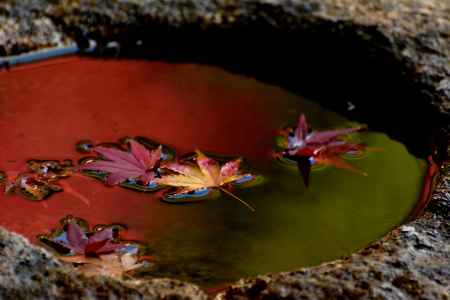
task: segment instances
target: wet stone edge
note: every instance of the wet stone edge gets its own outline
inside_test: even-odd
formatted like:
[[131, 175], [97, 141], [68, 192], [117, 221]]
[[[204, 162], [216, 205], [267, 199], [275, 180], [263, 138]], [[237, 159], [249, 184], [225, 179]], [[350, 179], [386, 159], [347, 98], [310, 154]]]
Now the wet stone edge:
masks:
[[[444, 158], [448, 151], [448, 117], [450, 105], [449, 54], [450, 5], [446, 1], [430, 0], [422, 3], [403, 0], [352, 1], [348, 0], [304, 1], [190, 1], [94, 1], [65, 1], [28, 0], [0, 3], [0, 56], [19, 54], [48, 47], [67, 45], [75, 41], [82, 47], [89, 40], [95, 40], [99, 46], [97, 55], [105, 56], [118, 54], [154, 58], [178, 59], [218, 64], [238, 72], [249, 72], [255, 68], [255, 64], [242, 65], [231, 59], [242, 59], [240, 47], [225, 47], [231, 60], [203, 60], [201, 52], [189, 51], [182, 36], [192, 37], [197, 44], [218, 36], [227, 43], [234, 40], [226, 33], [234, 34], [238, 30], [259, 31], [279, 35], [285, 33], [288, 41], [297, 34], [311, 42], [310, 34], [330, 32], [322, 38], [336, 38], [333, 42], [355, 44], [365, 55], [380, 57], [385, 64], [391, 63], [402, 76], [394, 78], [401, 87], [412, 87], [411, 101], [398, 105], [399, 112], [413, 106], [412, 118], [418, 118], [414, 112], [426, 107], [429, 116], [441, 120], [423, 132], [442, 140], [439, 158], [443, 161], [442, 175], [432, 197], [432, 201], [422, 217], [396, 229], [379, 241], [345, 259], [295, 271], [242, 280], [218, 295], [219, 299], [256, 299], [283, 298], [306, 299], [448, 299], [450, 292], [450, 215], [450, 162]], [[20, 236], [0, 229], [0, 298], [13, 299], [63, 298], [65, 294], [77, 298], [100, 299], [116, 297], [123, 299], [203, 299], [208, 297], [194, 285], [166, 279], [143, 282], [125, 282], [99, 277], [89, 280], [60, 265], [51, 254], [40, 248], [33, 246]], [[345, 114], [345, 98], [337, 96], [334, 102], [324, 104]], [[295, 90], [295, 82], [274, 79], [263, 74], [262, 79], [271, 81]], [[368, 64], [369, 70], [379, 60]], [[357, 117], [365, 118], [364, 110]], [[301, 55], [312, 54], [308, 50]], [[343, 53], [350, 50], [342, 47]]]

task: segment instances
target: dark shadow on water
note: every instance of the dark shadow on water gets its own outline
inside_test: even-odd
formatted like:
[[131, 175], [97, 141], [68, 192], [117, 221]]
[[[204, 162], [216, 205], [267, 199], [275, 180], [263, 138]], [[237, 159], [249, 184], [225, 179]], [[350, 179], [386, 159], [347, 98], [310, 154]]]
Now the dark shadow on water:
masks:
[[[236, 73], [249, 75], [263, 81], [282, 86], [291, 91], [319, 102], [324, 106], [339, 112], [347, 117], [369, 124], [372, 129], [386, 132], [394, 138], [403, 142], [413, 154], [425, 158], [436, 149], [435, 160], [442, 161], [446, 151], [447, 140], [443, 129], [447, 128], [448, 122], [431, 104], [434, 100], [432, 95], [427, 91], [429, 87], [413, 80], [415, 76], [406, 62], [400, 61], [389, 50], [390, 41], [373, 29], [365, 27], [360, 30], [354, 26], [348, 29], [345, 23], [332, 26], [323, 21], [312, 26], [305, 24], [300, 28], [290, 29], [288, 19], [285, 24], [279, 24], [281, 30], [274, 30], [272, 25], [254, 22], [250, 24], [234, 24], [232, 28], [199, 29], [198, 27], [168, 28], [163, 24], [145, 28], [145, 33], [138, 28], [129, 29], [122, 35], [116, 33], [114, 37], [120, 45], [120, 55], [124, 57], [136, 57], [177, 62], [194, 62], [221, 66]], [[94, 33], [89, 38], [99, 39], [101, 56], [107, 55], [109, 50], [102, 50], [102, 36]]]

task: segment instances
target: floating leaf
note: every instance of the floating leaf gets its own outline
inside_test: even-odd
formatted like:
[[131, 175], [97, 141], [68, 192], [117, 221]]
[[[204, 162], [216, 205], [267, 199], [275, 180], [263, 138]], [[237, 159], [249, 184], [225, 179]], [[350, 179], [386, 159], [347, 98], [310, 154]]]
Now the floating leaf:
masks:
[[162, 167], [177, 174], [166, 175], [156, 180], [159, 184], [161, 184], [177, 188], [177, 191], [173, 194], [172, 199], [178, 195], [185, 195], [194, 194], [199, 191], [212, 189], [216, 188], [232, 197], [240, 202], [254, 212], [254, 208], [224, 187], [243, 178], [249, 174], [241, 174], [240, 169], [241, 159], [238, 159], [230, 161], [221, 166], [218, 161], [208, 157], [200, 151], [197, 151], [196, 164], [187, 162], [183, 163], [167, 163]]
[[81, 170], [89, 170], [105, 172], [109, 173], [106, 183], [110, 185], [114, 185], [122, 183], [131, 178], [138, 178], [147, 184], [155, 179], [157, 175], [157, 170], [162, 154], [160, 148], [151, 151], [147, 150], [144, 146], [132, 140], [130, 142], [130, 152], [122, 151], [117, 149], [104, 147], [96, 147], [95, 151], [104, 157], [107, 160], [100, 160], [89, 162], [78, 167]]
[[125, 144], [129, 144], [129, 141], [133, 139], [134, 140], [143, 145], [147, 148], [150, 149], [154, 149], [161, 148], [162, 154], [161, 161], [169, 161], [175, 158], [176, 154], [174, 150], [166, 145], [161, 144], [154, 141], [148, 138], [140, 136], [137, 136], [133, 138], [127, 138], [121, 139], [121, 142]]
[[71, 160], [58, 161], [56, 160], [36, 160], [32, 159], [32, 160], [27, 161], [28, 168], [32, 171], [42, 179], [51, 180], [56, 180], [70, 177], [71, 173], [71, 169], [73, 165]]
[[282, 135], [287, 139], [286, 148], [286, 153], [290, 155], [311, 156], [316, 149], [327, 145], [332, 142], [339, 140], [351, 133], [359, 131], [365, 128], [361, 126], [359, 127], [331, 130], [321, 131], [311, 131], [304, 114], [299, 117], [298, 123], [296, 128], [288, 128], [282, 131]]
[[94, 233], [88, 237], [85, 231], [77, 223], [73, 222], [67, 225], [67, 232], [66, 230], [67, 242], [64, 246], [72, 250], [73, 253], [77, 254], [88, 255], [92, 255], [97, 256], [103, 254], [111, 253], [119, 249], [124, 246], [122, 244], [113, 242], [114, 241], [113, 230], [109, 228]]
[[8, 173], [10, 177], [6, 178], [4, 188], [6, 194], [10, 194], [15, 193], [29, 200], [38, 201], [44, 200], [55, 193], [65, 191], [80, 199], [88, 205], [89, 200], [71, 188], [69, 184], [61, 181], [70, 177], [73, 173], [72, 160], [65, 160], [61, 161], [55, 160], [38, 160], [32, 159], [26, 162], [28, 170], [25, 172], [12, 171]]
[[364, 175], [368, 175], [360, 170], [343, 160], [343, 156], [347, 154], [359, 153], [365, 150], [366, 146], [363, 144], [352, 142], [345, 139], [349, 134], [362, 130], [365, 127], [357, 127], [341, 129], [321, 131], [312, 131], [307, 122], [306, 117], [302, 114], [299, 118], [297, 127], [293, 128], [291, 127], [286, 129], [281, 132], [282, 136], [277, 138], [276, 144], [283, 150], [275, 154], [278, 159], [283, 159], [296, 163], [305, 185], [309, 186], [309, 178], [312, 167], [315, 164], [327, 166], [327, 165], [349, 170]]
[[126, 138], [120, 140], [122, 144], [128, 145], [129, 151], [123, 150], [121, 144], [109, 143], [104, 143], [94, 148], [95, 152], [101, 155], [101, 157], [86, 157], [80, 160], [78, 169], [83, 171], [85, 175], [96, 178], [105, 182], [109, 185], [119, 185], [123, 187], [146, 192], [150, 191], [154, 191], [160, 188], [154, 179], [159, 176], [159, 166], [161, 161], [165, 161], [171, 159], [175, 154], [166, 146], [157, 146], [149, 140], [142, 137], [137, 137], [136, 139]]
[[54, 250], [61, 256], [57, 257], [64, 262], [73, 264], [82, 272], [86, 275], [96, 275], [101, 274], [115, 277], [148, 264], [149, 263], [140, 258], [139, 250], [141, 247], [136, 243], [119, 240], [117, 228], [122, 230], [123, 226], [114, 224], [108, 225], [96, 225], [90, 232], [87, 222], [82, 219], [68, 216], [60, 221], [62, 228], [57, 229], [46, 235], [39, 235], [38, 238], [42, 243]]
[[95, 227], [97, 230], [90, 231], [87, 222], [83, 220], [69, 215], [60, 221], [62, 228], [53, 231], [47, 235], [39, 235], [38, 239], [45, 244], [52, 248], [56, 244], [58, 245], [56, 250], [60, 253], [68, 253], [72, 255], [84, 255], [95, 256], [116, 252], [127, 244], [118, 241], [117, 236], [117, 232], [113, 226], [107, 226], [99, 227], [99, 224]]
[[61, 187], [48, 181], [41, 179], [34, 174], [30, 173], [21, 173], [14, 179], [8, 182], [5, 188], [5, 193], [10, 194], [14, 192], [19, 195], [29, 200], [38, 201], [44, 200], [54, 193], [62, 191]]
[[317, 149], [314, 155], [314, 159], [318, 164], [334, 166], [335, 167], [348, 170], [359, 174], [365, 176], [368, 174], [358, 169], [351, 164], [347, 162], [342, 158], [342, 154], [354, 152], [361, 151], [365, 146], [361, 144], [357, 144], [349, 143], [341, 141], [330, 143], [326, 146], [322, 148]]

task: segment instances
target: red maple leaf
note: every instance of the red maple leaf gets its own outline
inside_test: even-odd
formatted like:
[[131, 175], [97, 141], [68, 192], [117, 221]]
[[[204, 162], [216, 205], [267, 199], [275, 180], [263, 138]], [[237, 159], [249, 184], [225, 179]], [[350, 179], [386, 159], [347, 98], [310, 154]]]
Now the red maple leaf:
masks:
[[352, 143], [344, 141], [336, 141], [332, 142], [325, 146], [316, 150], [313, 156], [316, 163], [324, 165], [330, 165], [339, 168], [349, 170], [367, 177], [367, 173], [364, 172], [358, 169], [351, 164], [345, 161], [342, 157], [343, 154], [359, 152], [365, 149], [366, 147], [364, 144]]
[[294, 131], [293, 127], [281, 133], [287, 137], [287, 152], [289, 155], [312, 156], [314, 151], [323, 146], [326, 146], [330, 143], [341, 139], [348, 134], [362, 130], [365, 127], [357, 127], [331, 130], [319, 131], [317, 130], [311, 131], [304, 114], [302, 114], [299, 118], [298, 124]]
[[66, 234], [67, 238], [67, 243], [64, 243], [64, 245], [71, 250], [76, 254], [89, 255], [99, 255], [104, 254], [111, 253], [124, 246], [118, 243], [113, 243], [114, 236], [113, 235], [113, 231], [110, 227], [95, 233], [89, 237], [88, 237], [83, 229], [79, 225], [74, 222], [72, 222], [67, 225], [67, 230]]
[[320, 131], [316, 130], [312, 131], [309, 126], [303, 113], [300, 117], [296, 128], [290, 127], [280, 133], [285, 139], [283, 144], [284, 150], [278, 154], [296, 162], [299, 170], [302, 175], [305, 185], [308, 186], [311, 167], [314, 163], [325, 165], [329, 165], [353, 171], [365, 175], [367, 175], [344, 160], [340, 155], [362, 151], [367, 147], [363, 144], [343, 140], [345, 136], [351, 133], [357, 132], [365, 127], [358, 127]]
[[107, 160], [98, 160], [79, 166], [79, 170], [88, 170], [105, 172], [109, 173], [106, 183], [112, 185], [120, 184], [128, 179], [134, 179], [139, 178], [146, 184], [154, 180], [157, 175], [157, 171], [162, 155], [161, 147], [150, 151], [142, 145], [134, 140], [130, 140], [130, 151], [122, 151], [114, 148], [100, 147], [95, 147], [95, 151], [104, 157]]

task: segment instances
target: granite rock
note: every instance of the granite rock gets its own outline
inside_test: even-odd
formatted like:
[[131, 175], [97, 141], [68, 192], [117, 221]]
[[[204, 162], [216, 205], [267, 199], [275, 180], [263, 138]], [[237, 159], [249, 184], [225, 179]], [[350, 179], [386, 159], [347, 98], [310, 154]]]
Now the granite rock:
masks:
[[[63, 0], [12, 0], [0, 2], [0, 56], [19, 55], [32, 51], [77, 43], [81, 50], [96, 41], [95, 55], [107, 56], [116, 55], [214, 64], [235, 72], [243, 73], [305, 95], [353, 119], [363, 120], [373, 129], [382, 130], [405, 143], [411, 152], [424, 158], [432, 154], [436, 162], [442, 163], [442, 173], [426, 211], [421, 217], [394, 230], [387, 236], [347, 258], [311, 268], [241, 280], [216, 297], [220, 299], [450, 299], [450, 185], [448, 154], [450, 98], [450, 2], [439, 0], [206, 0], [117, 0], [113, 1]], [[146, 282], [120, 281], [102, 277], [88, 279], [61, 265], [51, 254], [30, 244], [18, 235], [0, 229], [0, 299], [159, 299], [205, 299], [206, 295], [197, 286], [168, 279], [157, 279]], [[349, 102], [356, 108], [348, 111]]]
[[206, 295], [198, 288], [193, 285], [169, 279], [157, 279], [145, 282], [133, 281], [121, 281], [106, 277], [97, 276], [88, 278], [68, 267], [64, 266], [51, 254], [42, 248], [31, 245], [25, 238], [0, 228], [0, 299], [109, 299], [181, 299], [185, 300], [192, 299], [206, 299]]

